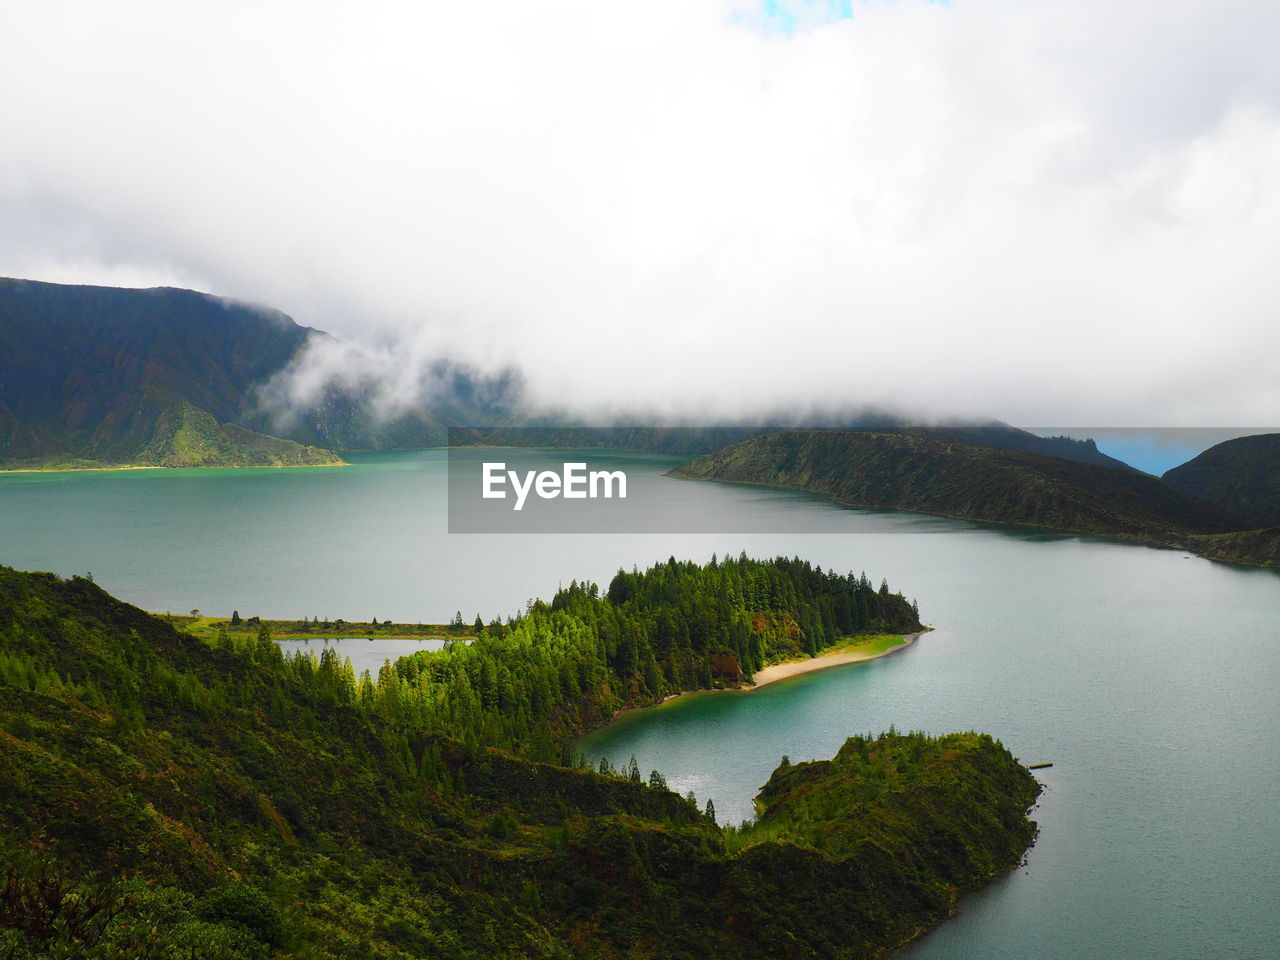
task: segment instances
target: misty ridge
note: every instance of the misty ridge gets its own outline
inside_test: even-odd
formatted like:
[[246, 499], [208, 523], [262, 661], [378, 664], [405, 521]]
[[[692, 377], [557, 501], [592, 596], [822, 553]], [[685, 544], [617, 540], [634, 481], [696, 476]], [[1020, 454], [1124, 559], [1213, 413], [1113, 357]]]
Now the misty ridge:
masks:
[[490, 372], [451, 358], [403, 349], [398, 345], [365, 345], [344, 341], [314, 329], [288, 364], [254, 387], [246, 416], [260, 428], [285, 436], [300, 437], [343, 450], [407, 449], [444, 445], [450, 425], [496, 425], [518, 415], [523, 406], [523, 378], [518, 368], [508, 367]]
[[[722, 423], [711, 418], [663, 418], [648, 413], [609, 416], [542, 405], [526, 395], [523, 371], [509, 366], [488, 371], [425, 346], [422, 340], [371, 346], [343, 340], [299, 324], [283, 313], [263, 306], [170, 287], [135, 289], [0, 279], [0, 452], [0, 463], [10, 467], [281, 465], [323, 462], [326, 451], [413, 449], [447, 444], [449, 428], [628, 424], [643, 427]], [[900, 422], [888, 413], [828, 414], [832, 424]], [[820, 419], [793, 414], [739, 419], [746, 424], [781, 426]], [[635, 438], [642, 448], [653, 447], [654, 439]]]
[[940, 439], [1064, 458], [1132, 472], [1134, 468], [1099, 451], [1092, 439], [1036, 435], [997, 420], [951, 417], [860, 403], [788, 403], [745, 397], [735, 405], [714, 404], [678, 412], [659, 404], [621, 403], [611, 406], [547, 401], [530, 394], [526, 372], [515, 364], [489, 370], [433, 351], [422, 334], [383, 344], [353, 343], [313, 329], [289, 363], [254, 391], [253, 423], [280, 435], [345, 450], [488, 444], [501, 446], [618, 449], [696, 457], [763, 434], [792, 429], [873, 430], [926, 432]]
[[0, 280], [0, 344], [7, 359], [0, 376], [0, 462], [7, 466], [149, 466], [292, 465], [332, 462], [336, 451], [415, 449], [458, 443], [492, 443], [517, 446], [603, 447], [694, 456], [767, 432], [792, 428], [932, 429], [960, 442], [998, 446], [1126, 468], [1085, 441], [1042, 438], [991, 420], [976, 423], [925, 417], [867, 405], [763, 404], [745, 399], [735, 411], [712, 405], [676, 416], [659, 407], [550, 404], [528, 393], [525, 370], [509, 365], [489, 370], [445, 354], [421, 336], [373, 345], [336, 338], [268, 307], [175, 288], [136, 289]]
[[267, 432], [345, 450], [407, 448], [487, 441], [507, 445], [562, 446], [620, 446], [653, 452], [700, 452], [769, 430], [797, 427], [899, 427], [921, 422], [896, 411], [849, 403], [846, 407], [791, 404], [755, 410], [747, 404], [732, 412], [688, 410], [679, 414], [637, 403], [602, 408], [583, 403], [547, 402], [529, 394], [527, 372], [517, 364], [487, 368], [424, 348], [422, 338], [380, 343], [346, 341], [321, 331], [309, 330], [307, 339], [286, 365], [254, 389], [246, 419]]
[[674, 410], [659, 402], [632, 398], [604, 404], [574, 399], [574, 384], [567, 383], [558, 398], [530, 392], [528, 372], [518, 364], [487, 366], [440, 352], [426, 326], [403, 331], [400, 338], [353, 342], [310, 328], [307, 339], [287, 364], [256, 389], [254, 416], [287, 434], [307, 427], [328, 412], [360, 416], [372, 429], [392, 435], [413, 423], [465, 427], [707, 428], [712, 427], [750, 429], [807, 426], [865, 426], [940, 425], [946, 421], [862, 403], [789, 403], [745, 397], [732, 404], [708, 403]]

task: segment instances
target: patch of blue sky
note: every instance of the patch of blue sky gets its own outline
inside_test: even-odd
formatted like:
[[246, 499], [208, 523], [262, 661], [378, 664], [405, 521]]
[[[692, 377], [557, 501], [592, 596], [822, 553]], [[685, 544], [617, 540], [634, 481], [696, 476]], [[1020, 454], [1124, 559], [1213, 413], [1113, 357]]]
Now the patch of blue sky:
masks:
[[[854, 17], [854, 0], [760, 0], [758, 11], [755, 16], [743, 15], [734, 18], [736, 22], [753, 24], [769, 33], [790, 34]], [[950, 6], [952, 0], [923, 0], [931, 5]]]
[[761, 0], [757, 15], [742, 17], [742, 21], [753, 22], [766, 32], [789, 34], [802, 30], [853, 17], [853, 0]]

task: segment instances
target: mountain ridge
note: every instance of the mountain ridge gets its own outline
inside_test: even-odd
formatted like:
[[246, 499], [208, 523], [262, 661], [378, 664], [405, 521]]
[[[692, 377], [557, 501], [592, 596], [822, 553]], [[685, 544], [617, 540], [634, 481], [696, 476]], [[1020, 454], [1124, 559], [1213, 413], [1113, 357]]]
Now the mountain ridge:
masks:
[[1175, 489], [1213, 504], [1234, 517], [1246, 528], [1259, 529], [1280, 526], [1280, 434], [1272, 433], [1240, 437], [1217, 444], [1187, 462], [1169, 470], [1162, 477], [1164, 482]]
[[14, 468], [72, 464], [91, 466], [307, 465], [341, 463], [333, 452], [268, 434], [234, 422], [243, 415], [254, 387], [284, 365], [315, 331], [301, 327], [280, 312], [168, 286], [139, 290], [0, 279], [0, 354], [6, 358], [0, 373], [0, 464]]
[[1234, 557], [1235, 561], [1268, 564], [1269, 534], [1241, 539], [1241, 523], [1212, 504], [1188, 496], [1143, 473], [1118, 471], [1036, 454], [998, 450], [918, 435], [804, 431], [790, 431], [748, 440], [672, 468], [670, 475], [682, 478], [771, 485], [826, 494], [842, 506], [898, 509], [970, 520], [1034, 526], [1065, 532], [1091, 534]]

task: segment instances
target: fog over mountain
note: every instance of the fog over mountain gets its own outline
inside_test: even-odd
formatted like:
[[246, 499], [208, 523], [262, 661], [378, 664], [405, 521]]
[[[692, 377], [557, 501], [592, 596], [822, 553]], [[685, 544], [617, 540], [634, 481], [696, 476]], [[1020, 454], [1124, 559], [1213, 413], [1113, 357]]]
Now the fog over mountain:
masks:
[[0, 275], [69, 283], [184, 286], [271, 305], [354, 346], [317, 346], [284, 391], [302, 392], [355, 366], [380, 373], [388, 405], [418, 394], [441, 356], [483, 371], [519, 370], [528, 402], [567, 410], [742, 417], [779, 409], [892, 409], [910, 416], [996, 417], [1015, 423], [1213, 426], [1280, 422], [1280, 278], [1272, 262], [1280, 245], [1280, 7], [1269, 0], [1132, 2], [956, 0], [952, 3], [663, 0], [640, 4], [490, 2], [486, 4], [29, 4], [7, 11], [0, 44]]

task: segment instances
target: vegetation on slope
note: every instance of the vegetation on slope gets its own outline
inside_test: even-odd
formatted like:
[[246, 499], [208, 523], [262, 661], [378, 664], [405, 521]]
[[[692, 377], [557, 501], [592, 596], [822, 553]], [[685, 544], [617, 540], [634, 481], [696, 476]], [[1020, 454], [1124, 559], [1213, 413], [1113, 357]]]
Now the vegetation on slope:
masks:
[[967, 733], [930, 737], [922, 733], [900, 734], [892, 731], [878, 738], [850, 737], [832, 760], [790, 764], [785, 757], [757, 798], [758, 820], [727, 832], [727, 848], [738, 851], [766, 841], [789, 843], [822, 854], [822, 863], [833, 862], [848, 879], [842, 886], [854, 885], [876, 894], [829, 905], [853, 928], [875, 928], [877, 921], [894, 923], [903, 939], [915, 932], [908, 926], [922, 901], [934, 912], [946, 911], [957, 893], [1005, 871], [1020, 860], [1034, 836], [1034, 825], [1024, 816], [1041, 789], [1034, 777], [985, 734]]
[[[720, 576], [677, 564], [625, 577], [616, 603], [579, 588], [508, 626], [506, 634], [415, 661], [408, 674], [455, 673], [458, 679], [433, 689], [458, 704], [476, 666], [479, 729], [466, 711], [443, 710], [428, 724], [403, 705], [406, 677], [358, 678], [332, 654], [285, 658], [264, 631], [251, 642], [208, 644], [105, 594], [89, 581], [0, 569], [0, 860], [0, 952], [13, 957], [517, 957], [868, 957], [946, 915], [952, 893], [1001, 863], [1030, 835], [1025, 818], [973, 841], [967, 873], [954, 849], [939, 858], [917, 846], [933, 832], [893, 834], [888, 817], [867, 830], [881, 843], [914, 856], [904, 871], [888, 856], [817, 850], [809, 833], [726, 847], [722, 830], [653, 774], [646, 785], [634, 765], [623, 778], [531, 761], [481, 744], [503, 736], [505, 685], [500, 671], [486, 705], [485, 664], [509, 669], [507, 640], [523, 635], [528, 662], [548, 665], [546, 676], [572, 677], [582, 665], [565, 655], [587, 647], [562, 637], [576, 608], [597, 613], [595, 647], [610, 684], [626, 640], [605, 638], [616, 611], [634, 610], [634, 623], [663, 623], [664, 590], [687, 601], [686, 626], [716, 601], [695, 599]], [[927, 824], [987, 822], [976, 806], [1029, 803], [1015, 760], [990, 739], [974, 745], [984, 762], [971, 764], [948, 742], [919, 738], [918, 746], [875, 746], [892, 764], [864, 772], [882, 784], [884, 809], [906, 802]], [[817, 571], [765, 564], [739, 568], [763, 604], [822, 580]], [[772, 793], [770, 819], [821, 827], [807, 801]], [[557, 738], [550, 732], [515, 744], [533, 754]], [[956, 789], [972, 766], [987, 778], [978, 788]], [[847, 594], [835, 590], [811, 595], [814, 610]], [[531, 703], [523, 722], [537, 724], [545, 714]], [[779, 611], [800, 627], [799, 609]]]
[[1078, 439], [1062, 435], [1045, 437], [997, 422], [989, 425], [945, 426], [922, 428], [911, 428], [908, 432], [943, 441], [955, 442], [1015, 452], [1030, 453], [1137, 473], [1141, 472], [1127, 463], [1102, 453], [1093, 439]]
[[1241, 527], [1252, 530], [1280, 526], [1280, 434], [1264, 434], [1233, 439], [1216, 445], [1187, 462], [1166, 472], [1161, 479], [1172, 488], [1215, 505], [1236, 520]]
[[1218, 509], [1167, 487], [1154, 477], [1034, 454], [979, 447], [920, 434], [796, 431], [750, 440], [678, 466], [670, 472], [677, 477], [774, 485], [826, 494], [843, 506], [893, 508], [965, 519], [1020, 524], [1166, 544], [1184, 545], [1192, 535], [1227, 532], [1236, 525]]
[[1238, 564], [1267, 567], [1280, 567], [1280, 526], [1265, 529], [1195, 537], [1189, 540], [1188, 549], [1209, 559]]
[[171, 467], [248, 466], [314, 466], [343, 464], [343, 460], [330, 451], [263, 434], [232, 424], [220, 424], [208, 413], [182, 400], [161, 409], [150, 438], [135, 455], [135, 464]]
[[228, 465], [335, 462], [333, 454], [232, 425], [248, 409], [255, 386], [286, 364], [312, 333], [279, 313], [187, 291], [170, 289], [130, 290], [0, 279], [0, 354], [6, 358], [0, 384], [0, 466]]
[[281, 312], [177, 288], [131, 289], [65, 285], [0, 278], [0, 468], [142, 465], [195, 466], [335, 462], [331, 449], [417, 448], [445, 443], [445, 424], [501, 408], [516, 388], [510, 374], [487, 380], [443, 359], [429, 371], [433, 411], [414, 409], [390, 418], [377, 405], [370, 382], [346, 380], [323, 389], [309, 404], [275, 403], [287, 392], [269, 388], [316, 343], [329, 342], [326, 334], [300, 326]]

